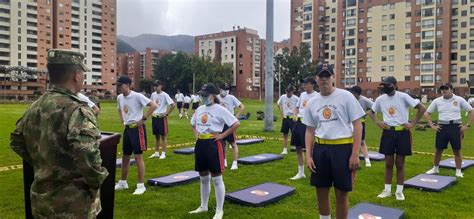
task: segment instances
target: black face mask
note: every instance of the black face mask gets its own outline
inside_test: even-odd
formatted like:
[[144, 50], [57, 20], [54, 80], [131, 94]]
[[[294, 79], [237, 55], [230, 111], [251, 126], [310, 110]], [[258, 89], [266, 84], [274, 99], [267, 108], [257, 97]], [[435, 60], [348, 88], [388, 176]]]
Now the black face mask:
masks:
[[395, 89], [392, 85], [392, 87], [384, 86], [382, 89], [383, 93], [388, 94], [392, 93]]

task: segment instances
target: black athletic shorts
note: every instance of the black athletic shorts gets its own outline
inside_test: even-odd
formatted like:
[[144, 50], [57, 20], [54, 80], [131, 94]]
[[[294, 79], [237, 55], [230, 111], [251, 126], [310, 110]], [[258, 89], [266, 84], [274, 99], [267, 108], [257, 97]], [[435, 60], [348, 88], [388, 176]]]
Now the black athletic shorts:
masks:
[[440, 131], [436, 133], [436, 146], [435, 144], [436, 149], [440, 150], [447, 149], [448, 143], [450, 143], [453, 150], [460, 150], [461, 148], [461, 144], [463, 136], [462, 137], [461, 131], [460, 124], [449, 124], [447, 125], [440, 125]]
[[164, 136], [168, 134], [168, 126], [167, 117], [152, 117], [152, 127], [153, 135], [155, 135]]
[[183, 108], [183, 102], [177, 102], [177, 108], [179, 109]]
[[184, 103], [183, 109], [184, 108], [185, 109], [189, 109], [190, 104], [188, 103]]
[[380, 144], [379, 153], [386, 155], [393, 155], [395, 154], [403, 156], [408, 156], [412, 154], [412, 139], [411, 132], [408, 130], [397, 131], [393, 130], [383, 130]]
[[336, 188], [343, 191], [352, 191], [355, 175], [355, 171], [350, 170], [349, 163], [350, 157], [352, 153], [352, 144], [331, 145], [317, 144], [315, 142], [312, 155], [316, 168], [316, 173], [311, 172], [311, 177], [310, 184], [316, 187], [326, 188], [334, 186]]
[[202, 139], [198, 139], [195, 146], [195, 171], [201, 172], [204, 171], [209, 171], [212, 173], [224, 173], [224, 149], [222, 141], [215, 141], [215, 139], [208, 139], [204, 140]]
[[194, 110], [198, 108], [199, 107], [199, 103], [197, 102], [196, 102], [192, 104], [192, 109]]
[[365, 122], [362, 122], [362, 140], [365, 140], [366, 129], [366, 125]]
[[305, 141], [306, 125], [305, 125], [301, 122], [301, 118], [300, 118], [294, 123], [294, 127], [292, 131], [291, 141], [291, 145], [292, 145], [298, 148], [305, 148]]
[[[231, 143], [235, 142], [237, 138], [236, 136], [236, 132], [232, 132], [234, 133], [231, 133], [223, 139], [225, 141], [229, 143]], [[226, 125], [225, 124], [222, 132], [225, 132], [228, 128], [229, 130], [229, 126]]]
[[140, 127], [131, 128], [128, 126], [126, 126], [123, 135], [123, 147], [122, 147], [124, 156], [125, 155], [129, 155], [134, 154], [142, 154], [144, 150], [145, 152], [147, 149], [147, 145], [146, 128], [144, 124]]
[[285, 134], [288, 134], [290, 130], [293, 130], [294, 124], [295, 123], [292, 118], [293, 117], [284, 117], [282, 120], [282, 124], [281, 129], [280, 131]]

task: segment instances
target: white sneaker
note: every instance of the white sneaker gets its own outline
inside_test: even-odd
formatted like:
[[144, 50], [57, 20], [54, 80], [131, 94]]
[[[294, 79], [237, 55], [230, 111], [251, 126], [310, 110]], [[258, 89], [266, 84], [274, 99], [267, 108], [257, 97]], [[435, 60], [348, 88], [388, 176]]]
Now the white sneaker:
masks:
[[439, 172], [439, 168], [437, 171], [437, 168], [436, 170], [434, 166], [433, 168], [432, 168], [425, 173], [428, 174], [438, 174]]
[[237, 163], [233, 163], [230, 169], [231, 170], [237, 170], [238, 168], [238, 167]]
[[199, 207], [197, 209], [189, 212], [188, 213], [190, 214], [194, 214], [206, 212], [209, 210], [207, 208]]
[[179, 117], [180, 118], [182, 118], [182, 114], [180, 112]]
[[229, 148], [232, 149], [232, 145], [229, 145]]
[[155, 152], [148, 158], [151, 158], [160, 157], [160, 156], [159, 152]]
[[293, 177], [289, 179], [292, 180], [297, 180], [301, 179], [306, 178], [305, 174], [297, 174]]
[[385, 190], [382, 190], [384, 191], [377, 196], [379, 198], [383, 198], [390, 197], [391, 196], [391, 192], [389, 192]]
[[227, 161], [228, 160], [224, 159], [224, 166], [227, 167]]
[[137, 185], [137, 187], [133, 194], [134, 195], [142, 195], [146, 190], [145, 186], [143, 185]]
[[115, 185], [115, 189], [116, 191], [128, 189], [129, 188], [128, 185], [127, 181], [125, 181], [119, 180], [117, 184]]
[[166, 154], [162, 153], [160, 157], [158, 158], [161, 159], [165, 159], [166, 158]]
[[395, 192], [396, 200], [402, 201], [405, 200], [405, 197], [403, 193], [401, 192], [397, 192], [396, 194]]
[[285, 147], [281, 153], [281, 155], [285, 155], [288, 154], [287, 150]]
[[370, 161], [365, 163], [365, 167], [371, 167], [371, 162]]
[[223, 217], [224, 212], [221, 210], [216, 210], [216, 212], [213, 218], [214, 219], [222, 219]]
[[456, 177], [463, 178], [464, 176], [465, 175], [461, 172], [459, 172], [455, 174]]

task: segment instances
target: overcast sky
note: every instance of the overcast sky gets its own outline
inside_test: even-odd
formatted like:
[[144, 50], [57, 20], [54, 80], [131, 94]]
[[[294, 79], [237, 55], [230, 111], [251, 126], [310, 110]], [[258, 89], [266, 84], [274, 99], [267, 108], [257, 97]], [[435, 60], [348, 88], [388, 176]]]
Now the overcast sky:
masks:
[[[266, 25], [265, 24], [266, 0], [117, 0], [117, 8], [118, 12], [117, 16], [118, 34], [130, 36], [136, 36], [145, 33], [168, 35], [173, 35], [184, 34], [192, 36], [231, 30], [233, 26], [247, 27], [258, 31], [260, 37], [265, 38]], [[274, 0], [274, 40], [279, 41], [290, 38], [290, 0]]]

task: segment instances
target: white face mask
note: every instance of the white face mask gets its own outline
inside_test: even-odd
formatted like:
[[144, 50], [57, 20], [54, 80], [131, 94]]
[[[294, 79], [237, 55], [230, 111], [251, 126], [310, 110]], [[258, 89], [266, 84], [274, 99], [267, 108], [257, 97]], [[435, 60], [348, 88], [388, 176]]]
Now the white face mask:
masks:
[[200, 98], [202, 103], [207, 106], [212, 105], [213, 102], [212, 101], [210, 96], [201, 96]]

